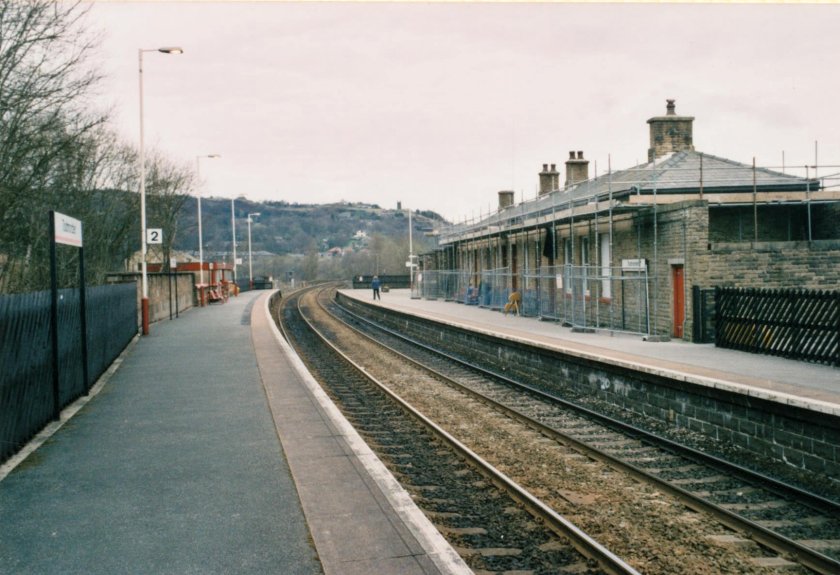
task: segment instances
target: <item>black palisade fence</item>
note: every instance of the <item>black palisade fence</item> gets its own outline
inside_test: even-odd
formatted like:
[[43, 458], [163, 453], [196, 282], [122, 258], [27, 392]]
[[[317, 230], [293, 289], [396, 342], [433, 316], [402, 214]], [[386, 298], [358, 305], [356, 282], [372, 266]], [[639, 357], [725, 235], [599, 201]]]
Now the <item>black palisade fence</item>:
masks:
[[[0, 296], [0, 463], [9, 458], [54, 417], [54, 401], [52, 390], [52, 364], [50, 326], [50, 291]], [[89, 381], [83, 381], [78, 289], [59, 290], [58, 324], [59, 340], [59, 381], [60, 403], [62, 407], [85, 394], [96, 380], [110, 365], [138, 332], [136, 290], [135, 283], [89, 287], [86, 291], [86, 314]]]
[[840, 365], [840, 291], [791, 289], [715, 288], [715, 311], [716, 321], [715, 344], [719, 347], [785, 357], [836, 366]]

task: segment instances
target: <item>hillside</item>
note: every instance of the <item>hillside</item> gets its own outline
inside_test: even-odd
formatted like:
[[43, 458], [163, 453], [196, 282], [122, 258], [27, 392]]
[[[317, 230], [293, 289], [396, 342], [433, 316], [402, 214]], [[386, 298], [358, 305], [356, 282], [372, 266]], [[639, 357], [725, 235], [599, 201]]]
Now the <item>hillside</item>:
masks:
[[[269, 252], [276, 255], [302, 254], [311, 249], [313, 241], [321, 252], [337, 247], [343, 248], [351, 245], [357, 232], [362, 231], [369, 237], [380, 235], [390, 238], [400, 238], [408, 234], [408, 216], [405, 210], [382, 209], [375, 205], [363, 204], [346, 204], [302, 205], [283, 202], [254, 202], [241, 198], [234, 202], [238, 245], [247, 244], [247, 214], [260, 213], [252, 222], [252, 250]], [[204, 249], [211, 252], [229, 252], [231, 248], [231, 203], [230, 199], [204, 198], [202, 204]], [[197, 202], [191, 198], [185, 202], [178, 217], [180, 231], [174, 247], [179, 250], [192, 251], [198, 245]], [[423, 234], [445, 222], [437, 213], [427, 212], [412, 212], [415, 240], [423, 244]]]

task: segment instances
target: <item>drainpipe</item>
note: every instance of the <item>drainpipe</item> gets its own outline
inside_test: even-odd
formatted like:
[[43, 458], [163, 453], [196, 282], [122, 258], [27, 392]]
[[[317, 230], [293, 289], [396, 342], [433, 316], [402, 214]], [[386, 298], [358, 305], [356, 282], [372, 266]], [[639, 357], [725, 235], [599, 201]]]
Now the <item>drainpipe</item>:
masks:
[[756, 174], [756, 166], [755, 157], [753, 157], [752, 167], [753, 175], [753, 200], [754, 222], [754, 243], [758, 243], [758, 228], [757, 205], [757, 197]]
[[[812, 227], [811, 210], [810, 187], [809, 168], [810, 167], [806, 166], [806, 202], [807, 210], [808, 232], [808, 242], [810, 243], [812, 240]], [[816, 171], [816, 165], [815, 167], [815, 173]]]

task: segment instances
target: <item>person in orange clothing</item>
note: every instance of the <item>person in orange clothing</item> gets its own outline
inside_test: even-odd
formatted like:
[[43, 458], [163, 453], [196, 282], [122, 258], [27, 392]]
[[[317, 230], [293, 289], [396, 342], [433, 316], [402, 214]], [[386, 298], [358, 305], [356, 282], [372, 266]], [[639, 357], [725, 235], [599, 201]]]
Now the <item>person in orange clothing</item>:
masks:
[[510, 295], [508, 299], [508, 303], [504, 307], [504, 315], [506, 316], [509, 311], [514, 310], [517, 315], [520, 315], [519, 305], [521, 301], [521, 294], [518, 290], [514, 290]]

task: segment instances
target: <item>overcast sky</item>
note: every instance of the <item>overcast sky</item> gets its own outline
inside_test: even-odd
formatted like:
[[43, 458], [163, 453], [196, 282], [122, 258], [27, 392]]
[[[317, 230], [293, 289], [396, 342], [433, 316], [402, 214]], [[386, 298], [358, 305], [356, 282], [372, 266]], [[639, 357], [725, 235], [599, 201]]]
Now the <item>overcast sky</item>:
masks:
[[138, 49], [177, 45], [186, 51], [177, 57], [152, 52], [144, 55], [146, 142], [177, 161], [195, 165], [197, 155], [219, 153], [222, 159], [201, 160], [202, 195], [309, 203], [346, 201], [434, 210], [456, 222], [496, 208], [498, 190], [515, 189], [517, 201], [534, 197], [542, 163], [564, 164], [570, 150], [583, 150], [591, 172], [605, 173], [610, 156], [614, 171], [647, 160], [648, 118], [665, 114], [665, 98], [675, 98], [677, 114], [695, 116], [694, 143], [699, 151], [758, 165], [785, 165], [814, 163], [816, 141], [819, 163], [840, 165], [840, 5], [521, 4], [209, 2], [97, 2], [92, 5], [88, 24], [103, 33], [99, 64], [106, 78], [101, 88], [102, 100], [113, 110], [116, 129], [129, 141], [139, 142]]

